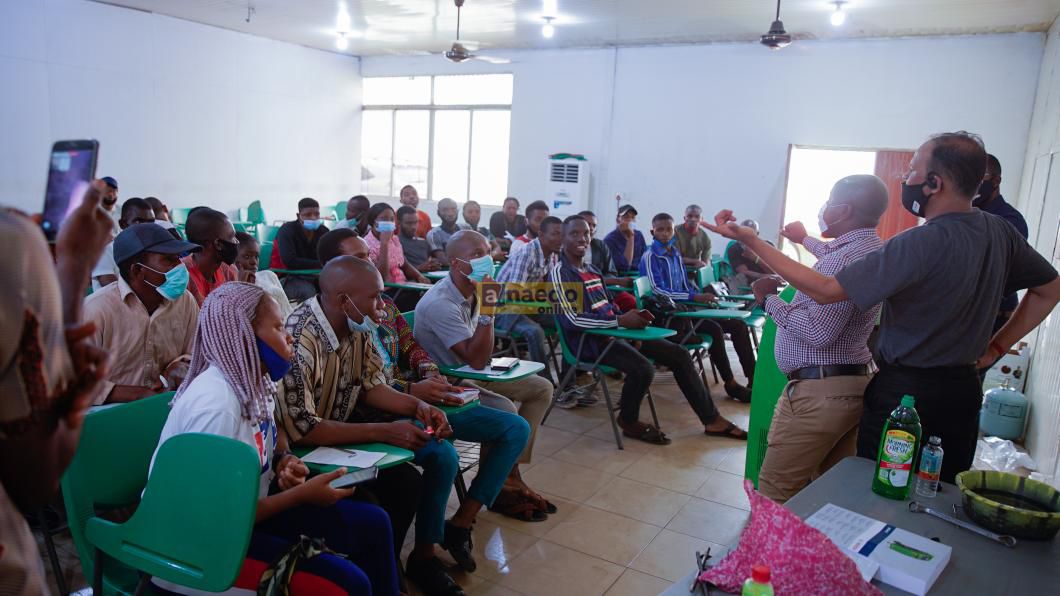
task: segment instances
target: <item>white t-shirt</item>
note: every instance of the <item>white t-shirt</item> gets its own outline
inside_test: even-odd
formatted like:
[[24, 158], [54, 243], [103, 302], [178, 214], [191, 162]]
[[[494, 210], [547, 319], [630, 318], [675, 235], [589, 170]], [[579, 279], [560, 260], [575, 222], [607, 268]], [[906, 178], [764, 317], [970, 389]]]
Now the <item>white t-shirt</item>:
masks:
[[267, 270], [255, 272], [255, 285], [261, 288], [278, 303], [284, 321], [290, 315], [294, 308], [286, 294], [279, 279], [274, 272]]
[[[261, 474], [259, 490], [259, 497], [266, 497], [274, 473], [271, 468], [272, 456], [277, 440], [277, 428], [273, 417], [259, 424], [253, 423], [243, 417], [241, 405], [235, 393], [219, 369], [211, 365], [191, 382], [187, 389], [171, 410], [159, 440], [159, 446], [175, 435], [186, 433], [207, 433], [239, 440], [255, 448], [261, 463]], [[270, 397], [267, 409], [271, 412], [274, 406]], [[151, 465], [155, 462], [153, 454]]]
[[99, 260], [91, 272], [91, 279], [93, 291], [100, 290], [103, 286], [99, 282], [97, 278], [103, 275], [111, 275], [118, 276], [118, 270], [113, 255], [113, 241], [106, 245]]

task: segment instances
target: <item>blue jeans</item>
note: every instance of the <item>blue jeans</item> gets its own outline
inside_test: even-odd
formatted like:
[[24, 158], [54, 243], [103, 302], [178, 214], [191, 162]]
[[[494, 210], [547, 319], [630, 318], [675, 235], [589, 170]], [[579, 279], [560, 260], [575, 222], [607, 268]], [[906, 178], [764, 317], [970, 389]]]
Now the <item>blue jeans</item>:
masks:
[[526, 315], [505, 314], [496, 316], [495, 325], [496, 329], [502, 330], [510, 333], [515, 332], [522, 335], [528, 346], [530, 359], [546, 365], [540, 374], [546, 378], [550, 378], [550, 361], [546, 347], [544, 331], [540, 324]]
[[[469, 497], [490, 506], [503, 486], [504, 482], [529, 439], [529, 425], [519, 416], [480, 405], [450, 416], [449, 421], [456, 439], [489, 445], [489, 454], [480, 464], [479, 472], [469, 488]], [[442, 542], [444, 536], [445, 510], [459, 466], [458, 456], [450, 441], [433, 440], [415, 452], [414, 462], [423, 468], [423, 487], [416, 519], [416, 544], [437, 544]]]

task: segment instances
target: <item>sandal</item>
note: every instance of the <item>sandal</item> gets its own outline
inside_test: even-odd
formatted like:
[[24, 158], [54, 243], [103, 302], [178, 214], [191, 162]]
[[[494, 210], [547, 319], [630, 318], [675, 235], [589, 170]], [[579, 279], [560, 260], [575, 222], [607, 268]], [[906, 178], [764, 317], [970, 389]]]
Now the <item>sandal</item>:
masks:
[[513, 491], [502, 491], [488, 509], [493, 512], [501, 514], [524, 522], [541, 522], [547, 519], [547, 513], [541, 510], [534, 500], [519, 492]]
[[705, 430], [704, 433], [707, 436], [713, 436], [731, 438], [739, 440], [747, 440], [748, 436], [747, 432], [741, 429], [734, 424], [730, 422], [723, 430], [717, 431], [711, 431]]
[[623, 435], [627, 437], [658, 445], [668, 445], [672, 441], [659, 429], [646, 423], [638, 422], [635, 424], [626, 426], [620, 423], [619, 424], [623, 431]]

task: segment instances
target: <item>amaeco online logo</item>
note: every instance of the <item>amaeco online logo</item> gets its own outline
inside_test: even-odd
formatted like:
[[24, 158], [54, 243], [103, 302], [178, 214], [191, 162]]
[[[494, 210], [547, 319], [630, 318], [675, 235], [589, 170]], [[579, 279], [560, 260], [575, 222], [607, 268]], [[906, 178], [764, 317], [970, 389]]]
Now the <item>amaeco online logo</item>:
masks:
[[580, 312], [583, 308], [584, 286], [580, 283], [568, 282], [557, 285], [550, 282], [486, 282], [478, 285], [480, 312], [489, 316], [508, 314], [543, 315], [562, 313], [564, 308]]

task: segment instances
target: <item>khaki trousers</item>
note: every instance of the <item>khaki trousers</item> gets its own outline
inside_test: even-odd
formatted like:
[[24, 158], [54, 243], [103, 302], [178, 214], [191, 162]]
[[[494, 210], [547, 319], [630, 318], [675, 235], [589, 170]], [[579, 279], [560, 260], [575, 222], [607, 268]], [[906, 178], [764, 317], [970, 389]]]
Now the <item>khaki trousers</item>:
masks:
[[779, 503], [785, 502], [843, 458], [855, 455], [858, 426], [863, 408], [863, 394], [872, 374], [852, 376], [836, 376], [818, 380], [801, 380], [788, 382], [776, 406], [768, 438], [768, 448], [759, 476], [759, 492]]
[[550, 403], [553, 392], [553, 385], [542, 377], [534, 375], [515, 381], [507, 382], [485, 381], [475, 381], [468, 383], [480, 389], [480, 401], [482, 405], [517, 414], [530, 425], [530, 435], [524, 450], [518, 459], [518, 463], [529, 463], [538, 428]]

